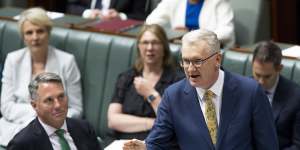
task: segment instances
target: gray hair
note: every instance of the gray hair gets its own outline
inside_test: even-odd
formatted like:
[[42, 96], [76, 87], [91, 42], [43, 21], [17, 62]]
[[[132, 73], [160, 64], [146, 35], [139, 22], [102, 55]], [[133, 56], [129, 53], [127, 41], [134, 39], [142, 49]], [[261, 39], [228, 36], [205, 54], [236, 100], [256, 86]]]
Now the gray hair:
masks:
[[42, 73], [36, 76], [30, 83], [28, 87], [29, 89], [30, 96], [32, 100], [36, 100], [38, 96], [37, 93], [38, 87], [39, 89], [39, 84], [42, 83], [47, 83], [51, 82], [58, 83], [62, 85], [62, 80], [59, 75], [58, 75], [54, 73], [45, 72], [43, 73]]
[[18, 22], [19, 26], [19, 32], [20, 30], [22, 37], [23, 35], [23, 26], [26, 20], [27, 21], [28, 21], [35, 25], [42, 26], [46, 27], [47, 30], [49, 34], [50, 34], [53, 24], [53, 23], [49, 17], [48, 18], [47, 12], [43, 9], [38, 7], [34, 7], [26, 10], [21, 13], [20, 18]]
[[205, 41], [207, 44], [209, 48], [209, 51], [213, 53], [221, 51], [220, 50], [220, 42], [217, 37], [217, 36], [214, 32], [204, 29], [197, 29], [199, 30], [194, 30], [190, 32], [189, 32], [183, 36], [182, 40], [182, 44], [193, 45], [197, 46], [200, 41]]

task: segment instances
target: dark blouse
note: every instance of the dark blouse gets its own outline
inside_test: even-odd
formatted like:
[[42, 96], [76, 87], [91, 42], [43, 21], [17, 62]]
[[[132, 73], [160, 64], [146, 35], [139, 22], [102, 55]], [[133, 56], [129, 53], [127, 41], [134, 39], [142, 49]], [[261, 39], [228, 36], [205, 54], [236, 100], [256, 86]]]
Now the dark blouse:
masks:
[[[120, 74], [117, 80], [113, 97], [111, 103], [118, 103], [122, 104], [122, 109], [123, 113], [142, 117], [148, 117], [155, 118], [156, 116], [154, 111], [150, 104], [145, 100], [143, 96], [138, 94], [135, 88], [133, 83], [134, 77], [141, 76], [142, 76], [142, 72], [138, 72], [134, 69], [132, 68]], [[177, 69], [165, 68], [162, 75], [158, 82], [156, 83], [155, 88], [158, 92], [162, 95], [164, 91], [168, 86], [177, 81], [183, 78], [184, 76], [183, 72], [181, 70]], [[116, 130], [116, 138], [119, 139], [130, 139], [134, 138], [138, 139], [143, 140], [145, 139], [149, 132], [127, 133], [117, 132]]]

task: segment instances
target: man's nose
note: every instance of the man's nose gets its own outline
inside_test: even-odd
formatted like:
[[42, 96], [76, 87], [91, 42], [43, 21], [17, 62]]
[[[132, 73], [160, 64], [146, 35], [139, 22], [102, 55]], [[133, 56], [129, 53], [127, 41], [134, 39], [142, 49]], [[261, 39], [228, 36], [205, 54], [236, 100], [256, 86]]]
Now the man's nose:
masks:
[[265, 81], [263, 78], [259, 78], [258, 80], [259, 84], [264, 85]]
[[187, 67], [188, 71], [195, 71], [196, 69], [196, 68], [192, 62], [189, 62], [189, 65]]
[[61, 106], [61, 101], [60, 101], [56, 98], [54, 101], [54, 107], [57, 108]]

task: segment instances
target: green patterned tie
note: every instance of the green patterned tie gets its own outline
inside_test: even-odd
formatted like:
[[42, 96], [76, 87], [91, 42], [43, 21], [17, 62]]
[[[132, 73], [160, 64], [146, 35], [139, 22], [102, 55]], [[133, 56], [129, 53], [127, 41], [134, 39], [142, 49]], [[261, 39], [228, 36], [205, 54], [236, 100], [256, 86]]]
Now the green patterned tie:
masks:
[[56, 131], [55, 132], [59, 138], [59, 142], [61, 146], [61, 150], [71, 150], [71, 149], [67, 141], [64, 136], [65, 130], [61, 129], [59, 129]]
[[214, 95], [213, 91], [207, 90], [204, 95], [205, 105], [205, 113], [207, 126], [213, 143], [215, 146], [217, 139], [217, 120], [215, 106], [212, 100]]

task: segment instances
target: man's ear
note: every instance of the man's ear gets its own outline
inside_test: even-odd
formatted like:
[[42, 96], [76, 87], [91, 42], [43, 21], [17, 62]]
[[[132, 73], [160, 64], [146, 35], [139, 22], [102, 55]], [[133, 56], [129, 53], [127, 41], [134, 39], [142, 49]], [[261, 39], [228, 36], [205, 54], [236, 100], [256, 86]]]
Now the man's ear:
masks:
[[31, 100], [31, 102], [30, 102], [32, 107], [34, 107], [32, 108], [36, 110], [36, 100]]
[[276, 71], [280, 73], [283, 68], [283, 65], [281, 64], [275, 67]]
[[216, 59], [219, 64], [218, 64], [220, 67], [222, 60], [222, 55], [223, 54], [219, 53], [218, 52], [217, 57]]

